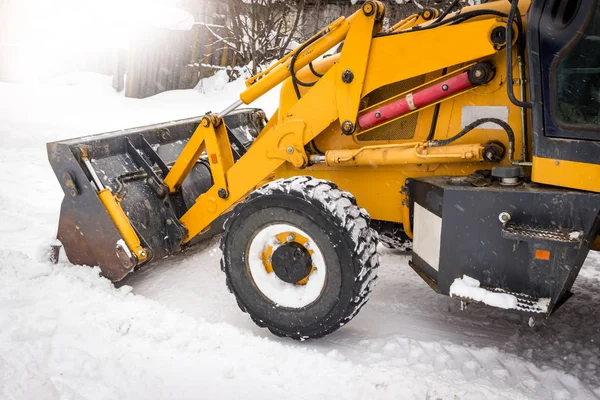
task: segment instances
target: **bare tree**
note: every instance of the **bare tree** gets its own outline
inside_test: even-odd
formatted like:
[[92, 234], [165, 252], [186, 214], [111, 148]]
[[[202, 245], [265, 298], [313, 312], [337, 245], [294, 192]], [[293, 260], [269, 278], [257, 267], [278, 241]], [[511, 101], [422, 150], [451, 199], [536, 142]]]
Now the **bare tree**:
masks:
[[253, 74], [257, 73], [261, 65], [282, 57], [295, 40], [300, 40], [298, 27], [304, 11], [305, 0], [226, 0], [228, 15], [226, 26], [227, 35], [220, 35], [214, 30], [207, 26], [211, 33], [216, 39], [215, 43], [219, 43], [235, 52], [238, 62], [250, 66]]

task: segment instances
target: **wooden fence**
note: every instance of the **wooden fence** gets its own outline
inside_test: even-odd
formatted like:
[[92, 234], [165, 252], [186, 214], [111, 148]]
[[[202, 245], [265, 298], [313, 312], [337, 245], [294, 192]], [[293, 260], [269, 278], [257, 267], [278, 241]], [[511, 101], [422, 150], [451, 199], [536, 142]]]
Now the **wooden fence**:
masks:
[[156, 28], [151, 30], [147, 35], [137, 38], [131, 45], [127, 59], [120, 58], [116, 67], [115, 89], [120, 90], [124, 88], [126, 97], [144, 98], [167, 90], [186, 89], [195, 87], [199, 80], [212, 74], [217, 70], [227, 66], [235, 66], [236, 61], [234, 52], [227, 48], [224, 43], [216, 41], [209, 29], [220, 35], [226, 35], [225, 28], [213, 25], [208, 27], [203, 24], [195, 24], [191, 31], [180, 31]]

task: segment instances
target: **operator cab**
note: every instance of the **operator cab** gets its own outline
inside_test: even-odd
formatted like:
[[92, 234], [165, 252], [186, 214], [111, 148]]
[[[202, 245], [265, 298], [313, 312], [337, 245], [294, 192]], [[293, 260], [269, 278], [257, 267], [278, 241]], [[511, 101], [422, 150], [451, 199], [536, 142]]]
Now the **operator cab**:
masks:
[[541, 0], [533, 2], [528, 20], [528, 33], [527, 31], [530, 87], [532, 101], [533, 147], [533, 180], [537, 182], [600, 192], [600, 2], [596, 0]]

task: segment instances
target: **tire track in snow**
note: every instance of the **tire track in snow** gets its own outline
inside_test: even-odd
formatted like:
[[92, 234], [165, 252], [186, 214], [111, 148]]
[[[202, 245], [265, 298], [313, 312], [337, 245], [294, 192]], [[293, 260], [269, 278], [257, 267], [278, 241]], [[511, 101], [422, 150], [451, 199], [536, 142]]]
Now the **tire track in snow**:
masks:
[[[465, 368], [464, 374], [480, 377], [486, 376], [493, 380], [528, 391], [544, 393], [550, 398], [568, 398], [572, 396], [597, 397], [590, 389], [598, 387], [598, 379], [583, 375], [576, 375], [583, 383], [567, 375], [572, 371], [564, 365], [548, 363], [546, 359], [537, 360], [533, 357], [525, 357], [533, 344], [536, 354], [542, 353], [546, 343], [535, 343], [536, 328], [528, 328], [526, 319], [518, 315], [473, 304], [467, 311], [460, 311], [458, 302], [432, 292], [406, 265], [406, 259], [384, 250], [379, 282], [370, 301], [352, 322], [339, 331], [320, 340], [309, 342], [309, 347], [325, 354], [335, 353], [346, 359], [367, 365], [371, 368], [385, 368], [438, 366], [442, 374], [448, 370]], [[189, 258], [176, 256], [168, 260], [164, 266], [156, 265], [138, 275], [132, 275], [125, 283], [134, 287], [134, 291], [181, 309], [185, 312], [212, 322], [226, 321], [259, 336], [275, 340], [268, 332], [257, 327], [234, 306], [234, 300], [224, 287], [218, 266], [219, 254], [216, 240], [188, 253]], [[190, 289], [196, 293], [195, 307], [187, 307], [180, 299], [190, 296]], [[424, 362], [409, 362], [411, 351], [423, 351]], [[184, 287], [176, 286], [180, 297], [170, 289], [175, 281], [185, 282]], [[307, 345], [291, 342], [291, 346], [305, 349]], [[450, 361], [438, 357], [440, 353], [449, 354]], [[584, 332], [574, 339], [585, 341]], [[558, 388], [548, 382], [560, 383]], [[576, 383], [564, 384], [565, 379]], [[487, 358], [482, 358], [481, 354], [487, 354]]]

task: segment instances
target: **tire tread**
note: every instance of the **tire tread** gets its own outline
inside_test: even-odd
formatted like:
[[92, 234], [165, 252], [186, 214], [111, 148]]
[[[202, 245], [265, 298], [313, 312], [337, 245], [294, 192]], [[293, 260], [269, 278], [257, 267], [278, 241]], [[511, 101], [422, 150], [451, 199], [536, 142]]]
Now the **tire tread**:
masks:
[[247, 310], [241, 299], [236, 295], [225, 267], [224, 256], [221, 260], [221, 269], [226, 275], [226, 282], [228, 289], [236, 298], [239, 308], [244, 312], [248, 313], [252, 319], [258, 326], [267, 328], [274, 334], [281, 337], [289, 337], [296, 340], [315, 339], [326, 335], [338, 329], [350, 321], [366, 303], [377, 281], [377, 271], [379, 264], [379, 257], [377, 253], [378, 235], [376, 231], [370, 227], [370, 218], [366, 210], [357, 206], [356, 199], [348, 192], [339, 189], [333, 182], [319, 179], [308, 176], [298, 176], [273, 181], [251, 192], [244, 201], [237, 204], [230, 216], [224, 224], [225, 232], [221, 240], [221, 250], [225, 253], [225, 244], [231, 223], [241, 211], [245, 204], [260, 196], [281, 193], [285, 193], [303, 199], [331, 215], [333, 223], [345, 231], [354, 244], [352, 257], [353, 261], [353, 272], [355, 284], [353, 288], [352, 299], [344, 311], [341, 319], [319, 331], [309, 335], [301, 335], [297, 333], [285, 332], [267, 325]]

